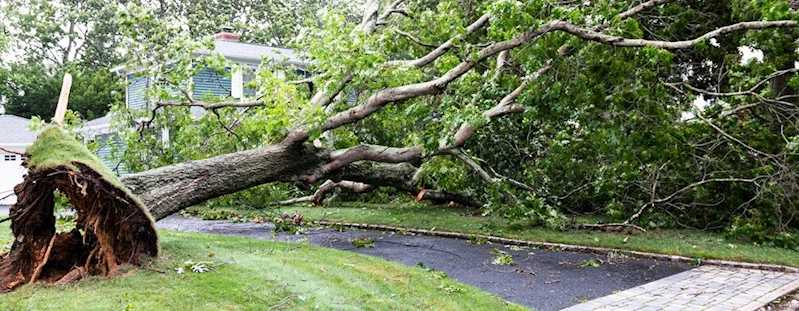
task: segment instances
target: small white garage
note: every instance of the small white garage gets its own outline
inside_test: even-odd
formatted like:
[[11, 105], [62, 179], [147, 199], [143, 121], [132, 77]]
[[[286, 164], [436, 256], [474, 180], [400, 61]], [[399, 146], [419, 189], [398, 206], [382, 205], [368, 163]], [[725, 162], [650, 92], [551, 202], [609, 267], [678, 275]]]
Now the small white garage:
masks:
[[[35, 141], [36, 137], [35, 133], [28, 130], [28, 124], [30, 120], [16, 116], [0, 114], [0, 147], [14, 151], [22, 152]], [[16, 154], [0, 151], [0, 205], [13, 205], [16, 201], [13, 191], [14, 186], [21, 182], [26, 171], [22, 166], [22, 157]]]

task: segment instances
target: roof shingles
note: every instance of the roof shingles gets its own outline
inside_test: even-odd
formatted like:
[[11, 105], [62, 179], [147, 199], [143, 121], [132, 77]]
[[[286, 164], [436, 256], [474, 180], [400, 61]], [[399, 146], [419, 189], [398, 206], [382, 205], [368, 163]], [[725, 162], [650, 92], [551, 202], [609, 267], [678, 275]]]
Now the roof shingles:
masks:
[[0, 115], [0, 146], [12, 144], [32, 144], [36, 139], [36, 133], [29, 130], [28, 125], [31, 120], [20, 117], [11, 115]]

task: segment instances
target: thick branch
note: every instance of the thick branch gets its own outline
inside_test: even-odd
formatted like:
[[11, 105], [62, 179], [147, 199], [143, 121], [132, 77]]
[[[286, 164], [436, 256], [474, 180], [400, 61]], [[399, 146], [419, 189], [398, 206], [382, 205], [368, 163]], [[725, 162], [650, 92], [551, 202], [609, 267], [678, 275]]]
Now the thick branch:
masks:
[[619, 47], [644, 47], [649, 46], [664, 49], [686, 49], [691, 48], [703, 41], [726, 34], [743, 30], [796, 27], [798, 22], [789, 20], [781, 21], [763, 21], [743, 22], [718, 28], [694, 39], [681, 41], [667, 41], [636, 39], [630, 39], [622, 37], [603, 34], [592, 30], [586, 29], [564, 21], [555, 21], [547, 24], [552, 24], [552, 30], [556, 30], [566, 32], [583, 39]]
[[361, 24], [360, 24], [353, 29], [353, 33], [355, 31], [361, 30], [368, 33], [372, 32], [376, 23], [380, 2], [379, 0], [368, 0], [364, 6], [364, 12]]
[[[489, 119], [489, 120], [509, 114], [516, 113], [520, 113], [525, 111], [524, 107], [518, 104], [514, 104], [523, 91], [531, 82], [547, 72], [550, 68], [550, 66], [545, 66], [539, 70], [510, 93], [503, 98], [498, 104], [483, 113], [483, 116]], [[445, 148], [457, 148], [463, 146], [476, 132], [477, 124], [463, 123], [455, 135], [453, 145]]]
[[360, 145], [353, 147], [336, 151], [331, 154], [331, 160], [324, 167], [324, 172], [332, 171], [354, 162], [365, 160], [386, 163], [398, 163], [407, 162], [420, 159], [422, 155], [422, 148], [418, 146], [406, 148], [400, 148], [372, 145]]
[[306, 202], [312, 202], [313, 205], [321, 205], [327, 193], [337, 188], [346, 188], [358, 193], [363, 193], [371, 191], [375, 189], [374, 186], [358, 182], [348, 181], [343, 180], [339, 182], [335, 182], [331, 180], [327, 180], [312, 195], [276, 202], [271, 205], [288, 205]]
[[387, 104], [419, 96], [437, 94], [442, 92], [453, 81], [472, 69], [481, 61], [500, 52], [512, 49], [551, 31], [563, 31], [584, 39], [621, 47], [642, 47], [649, 46], [666, 49], [685, 49], [690, 48], [705, 40], [724, 34], [742, 30], [784, 27], [796, 27], [796, 21], [752, 22], [744, 22], [719, 28], [692, 40], [674, 42], [639, 39], [631, 39], [615, 36], [606, 35], [592, 30], [584, 29], [570, 23], [558, 20], [553, 20], [543, 25], [534, 31], [521, 34], [512, 39], [493, 44], [479, 51], [475, 59], [468, 59], [451, 69], [442, 76], [430, 81], [386, 89], [378, 92], [368, 99], [366, 103], [354, 107], [330, 117], [324, 124], [322, 130], [326, 131], [364, 119], [380, 109]]
[[353, 78], [353, 74], [348, 74], [345, 78], [341, 80], [339, 84], [335, 88], [331, 88], [334, 81], [328, 81], [322, 89], [314, 95], [314, 96], [311, 100], [312, 105], [315, 107], [322, 107], [327, 106], [343, 91], [346, 86]]
[[466, 164], [482, 178], [486, 182], [490, 184], [499, 181], [481, 167], [478, 163], [473, 160], [467, 155], [458, 149], [449, 149], [444, 152], [453, 156]]
[[421, 191], [415, 184], [415, 178], [419, 171], [416, 167], [407, 163], [392, 164], [378, 163], [366, 161], [359, 161], [348, 165], [330, 173], [327, 177], [335, 181], [347, 180], [356, 181], [375, 186], [383, 186], [392, 187], [407, 192], [415, 197], [419, 197], [420, 200], [430, 200], [439, 203], [455, 202], [461, 205], [478, 207], [483, 205], [478, 201], [465, 194], [451, 192], [438, 190], [423, 190], [421, 198], [419, 195]]
[[174, 106], [201, 107], [207, 110], [212, 110], [220, 108], [229, 107], [236, 107], [240, 108], [251, 107], [263, 106], [266, 104], [264, 101], [258, 100], [259, 101], [241, 102], [228, 102], [208, 103], [191, 101], [189, 102], [159, 102], [155, 105], [158, 107]]
[[323, 183], [311, 197], [312, 201], [314, 205], [320, 205], [324, 199], [327, 193], [331, 191], [336, 188], [344, 188], [349, 189], [357, 193], [363, 193], [371, 191], [376, 188], [372, 185], [356, 182], [344, 180], [337, 182], [333, 182], [332, 180], [328, 180], [324, 183]]
[[366, 103], [351, 108], [328, 118], [323, 127], [323, 131], [334, 129], [341, 126], [356, 122], [367, 117], [376, 112], [389, 103], [395, 102], [419, 96], [437, 94], [445, 90], [449, 83], [450, 83], [472, 69], [481, 61], [500, 52], [514, 48], [531, 39], [547, 32], [552, 28], [551, 22], [541, 27], [536, 31], [520, 35], [510, 40], [494, 44], [482, 50], [477, 53], [477, 59], [468, 59], [451, 69], [441, 77], [430, 81], [397, 87], [386, 89], [378, 92], [369, 98]]
[[402, 9], [399, 9], [399, 5], [405, 1], [403, 0], [396, 0], [388, 6], [386, 10], [378, 17], [377, 16], [376, 25], [386, 25], [389, 17], [394, 14], [398, 14], [406, 16], [409, 16], [408, 12]]

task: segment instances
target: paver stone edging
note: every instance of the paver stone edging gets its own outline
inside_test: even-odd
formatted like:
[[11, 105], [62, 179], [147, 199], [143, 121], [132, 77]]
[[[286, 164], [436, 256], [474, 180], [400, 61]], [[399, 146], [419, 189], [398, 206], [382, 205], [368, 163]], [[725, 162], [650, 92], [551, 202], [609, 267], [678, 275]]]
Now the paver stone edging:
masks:
[[659, 260], [689, 263], [696, 263], [739, 268], [756, 269], [769, 271], [795, 273], [799, 273], [799, 268], [773, 264], [765, 264], [709, 259], [693, 258], [682, 256], [661, 254], [645, 252], [599, 247], [554, 243], [531, 241], [498, 237], [489, 235], [460, 233], [456, 232], [421, 229], [398, 227], [383, 225], [322, 221], [312, 221], [312, 223], [324, 226], [340, 226], [364, 229], [390, 231], [404, 233], [408, 233], [469, 240], [476, 238], [484, 239], [493, 243], [499, 243], [507, 245], [528, 246], [532, 246], [588, 253], [605, 254], [616, 253], [638, 258], [646, 258]]

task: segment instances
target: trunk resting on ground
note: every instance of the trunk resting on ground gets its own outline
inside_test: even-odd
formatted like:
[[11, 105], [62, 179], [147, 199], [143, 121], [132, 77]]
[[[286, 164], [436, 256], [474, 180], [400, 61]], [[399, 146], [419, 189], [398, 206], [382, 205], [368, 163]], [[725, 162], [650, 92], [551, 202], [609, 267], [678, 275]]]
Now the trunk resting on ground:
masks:
[[[421, 190], [415, 185], [417, 168], [407, 163], [390, 164], [361, 161], [348, 164], [331, 171], [326, 171], [325, 165], [330, 163], [331, 153], [327, 150], [317, 148], [305, 142], [303, 138], [290, 136], [281, 143], [256, 149], [233, 153], [196, 161], [185, 162], [126, 176], [120, 180], [147, 206], [155, 221], [162, 219], [181, 210], [217, 197], [271, 182], [292, 182], [299, 181], [312, 183], [318, 180], [349, 181], [363, 183], [377, 187], [381, 186], [392, 187], [417, 197]], [[466, 195], [436, 190], [426, 190], [419, 199], [442, 203], [452, 202], [468, 206], [480, 206], [481, 203]]]

